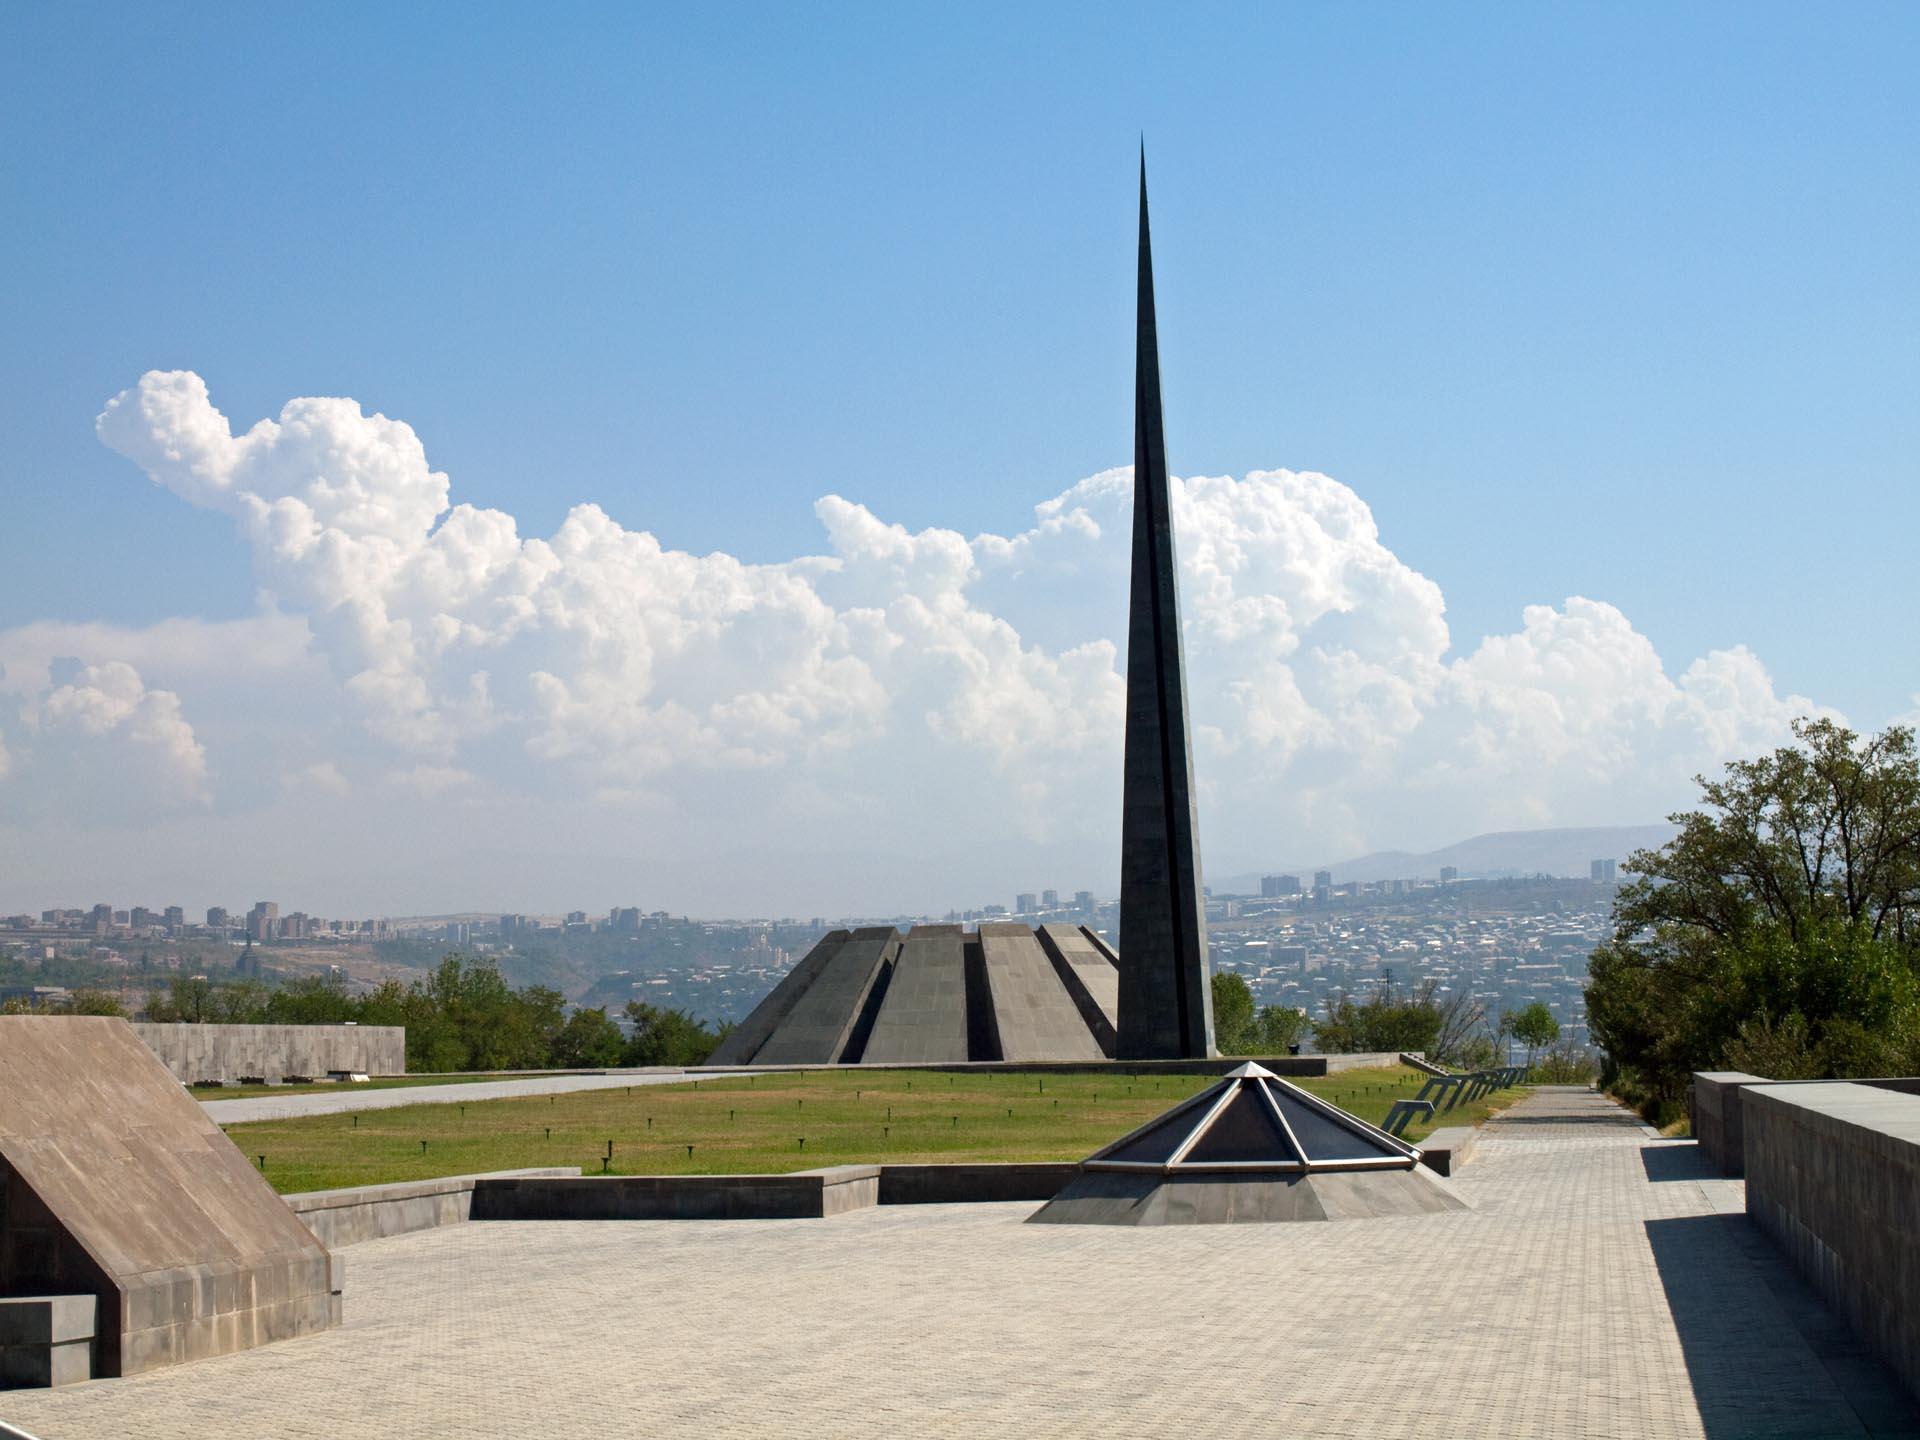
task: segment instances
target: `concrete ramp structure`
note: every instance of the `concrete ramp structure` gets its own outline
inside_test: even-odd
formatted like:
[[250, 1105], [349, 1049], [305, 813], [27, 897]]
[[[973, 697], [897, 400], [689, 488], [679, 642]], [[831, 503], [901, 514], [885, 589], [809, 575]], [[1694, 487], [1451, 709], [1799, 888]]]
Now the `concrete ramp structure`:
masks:
[[1347, 1219], [1432, 1213], [1466, 1208], [1450, 1188], [1421, 1165], [1419, 1150], [1251, 1062], [1091, 1156], [1058, 1195], [1030, 1218], [1031, 1222], [1133, 1226]]
[[1091, 929], [1055, 923], [1036, 928], [1013, 923], [989, 923], [971, 933], [956, 925], [918, 925], [903, 936], [891, 926], [829, 933], [718, 1047], [710, 1063], [720, 1065], [932, 1064], [977, 1061], [1100, 1061], [1114, 1056], [1119, 978], [1113, 953]]
[[90, 1296], [95, 1314], [90, 1366], [92, 1377], [127, 1375], [319, 1331], [338, 1323], [339, 1264], [125, 1022], [113, 1018], [0, 1016], [0, 1297]]

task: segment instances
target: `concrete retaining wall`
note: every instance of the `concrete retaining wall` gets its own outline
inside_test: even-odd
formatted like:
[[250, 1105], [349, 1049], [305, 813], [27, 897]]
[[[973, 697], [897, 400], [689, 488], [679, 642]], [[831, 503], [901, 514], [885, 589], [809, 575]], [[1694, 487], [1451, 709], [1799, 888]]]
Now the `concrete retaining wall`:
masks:
[[1744, 1174], [1743, 1095], [1751, 1087], [1784, 1084], [1811, 1085], [1854, 1084], [1906, 1094], [1920, 1094], [1920, 1077], [1885, 1077], [1844, 1080], [1775, 1081], [1741, 1072], [1694, 1072], [1690, 1089], [1691, 1124], [1702, 1153], [1725, 1175], [1738, 1176]]
[[1076, 1162], [851, 1165], [780, 1175], [708, 1176], [582, 1176], [577, 1167], [509, 1171], [288, 1195], [285, 1201], [328, 1248], [470, 1220], [823, 1218], [874, 1205], [945, 1203], [1045, 1202], [1080, 1171]]
[[1480, 1133], [1477, 1127], [1463, 1126], [1438, 1128], [1425, 1138], [1415, 1143], [1420, 1152], [1421, 1163], [1441, 1176], [1452, 1176], [1467, 1161]]
[[1691, 1090], [1692, 1128], [1702, 1153], [1723, 1175], [1737, 1176], [1743, 1173], [1742, 1092], [1746, 1086], [1767, 1083], [1763, 1078], [1742, 1072], [1696, 1072], [1693, 1076]]
[[1916, 1393], [1920, 1393], [1920, 1228], [1915, 1225], [1916, 1197], [1920, 1197], [1920, 1097], [1871, 1084], [1809, 1082], [1747, 1086], [1741, 1096], [1748, 1215], [1783, 1249], [1800, 1273]]
[[468, 1221], [477, 1182], [511, 1178], [579, 1176], [579, 1167], [551, 1167], [292, 1194], [283, 1198], [329, 1250], [367, 1240]]
[[1027, 1201], [1042, 1202], [1052, 1199], [1080, 1170], [1078, 1162], [1033, 1162], [1025, 1163], [921, 1164], [881, 1165], [878, 1204], [971, 1203]]
[[880, 1167], [855, 1165], [778, 1175], [628, 1176], [487, 1180], [476, 1185], [471, 1206], [473, 1220], [607, 1220], [823, 1218], [878, 1203]]
[[334, 1025], [236, 1025], [164, 1024], [136, 1022], [130, 1028], [183, 1084], [232, 1083], [248, 1078], [277, 1083], [289, 1078], [322, 1079], [335, 1072], [398, 1076], [406, 1072], [405, 1027]]

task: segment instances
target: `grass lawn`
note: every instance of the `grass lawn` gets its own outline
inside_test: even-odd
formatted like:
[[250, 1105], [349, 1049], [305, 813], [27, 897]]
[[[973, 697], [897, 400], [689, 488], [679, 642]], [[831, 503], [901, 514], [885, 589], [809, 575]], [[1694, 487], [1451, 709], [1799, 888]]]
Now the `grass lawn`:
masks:
[[[548, 1165], [579, 1165], [585, 1173], [600, 1174], [609, 1139], [614, 1147], [608, 1174], [775, 1173], [846, 1163], [1078, 1160], [1212, 1082], [1210, 1077], [865, 1071], [853, 1068], [590, 1091], [489, 1101], [427, 1103], [367, 1112], [234, 1124], [223, 1128], [250, 1159], [264, 1155], [266, 1178], [283, 1193]], [[1426, 1078], [1408, 1067], [1356, 1070], [1299, 1084], [1378, 1124], [1393, 1100], [1415, 1095]], [[1526, 1093], [1516, 1087], [1438, 1117], [1442, 1125], [1476, 1124]], [[1414, 1125], [1406, 1133], [1414, 1141], [1433, 1127]]]

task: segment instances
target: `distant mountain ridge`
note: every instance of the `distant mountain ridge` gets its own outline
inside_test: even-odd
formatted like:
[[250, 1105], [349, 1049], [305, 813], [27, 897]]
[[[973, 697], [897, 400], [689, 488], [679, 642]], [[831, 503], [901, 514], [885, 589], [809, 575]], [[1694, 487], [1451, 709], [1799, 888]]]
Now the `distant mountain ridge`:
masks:
[[1261, 873], [1297, 874], [1304, 885], [1310, 885], [1313, 870], [1330, 869], [1334, 884], [1412, 878], [1437, 878], [1442, 866], [1456, 866], [1462, 878], [1517, 874], [1586, 877], [1592, 860], [1606, 857], [1622, 863], [1633, 850], [1656, 848], [1674, 837], [1675, 826], [1663, 822], [1643, 825], [1507, 831], [1482, 834], [1433, 851], [1419, 853], [1396, 850], [1381, 851], [1327, 865], [1276, 867], [1272, 870], [1228, 876], [1211, 884], [1216, 893], [1258, 894]]

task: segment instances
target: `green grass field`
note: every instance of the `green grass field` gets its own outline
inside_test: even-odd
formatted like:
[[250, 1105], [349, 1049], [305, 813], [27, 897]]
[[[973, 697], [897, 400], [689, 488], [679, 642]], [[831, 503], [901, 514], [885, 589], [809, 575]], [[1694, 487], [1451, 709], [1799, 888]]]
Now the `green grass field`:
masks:
[[[225, 1130], [251, 1161], [264, 1154], [267, 1179], [283, 1193], [548, 1165], [574, 1165], [597, 1175], [612, 1140], [611, 1174], [774, 1173], [847, 1163], [1078, 1160], [1210, 1083], [1210, 1077], [858, 1071], [853, 1069], [724, 1079], [465, 1103], [425, 1103], [384, 1110], [230, 1125]], [[1305, 1080], [1305, 1087], [1377, 1124], [1394, 1099], [1414, 1096], [1425, 1077], [1399, 1066]], [[1526, 1092], [1513, 1088], [1439, 1117], [1442, 1124], [1476, 1124]], [[1406, 1133], [1415, 1142], [1429, 1127], [1413, 1126]]]

